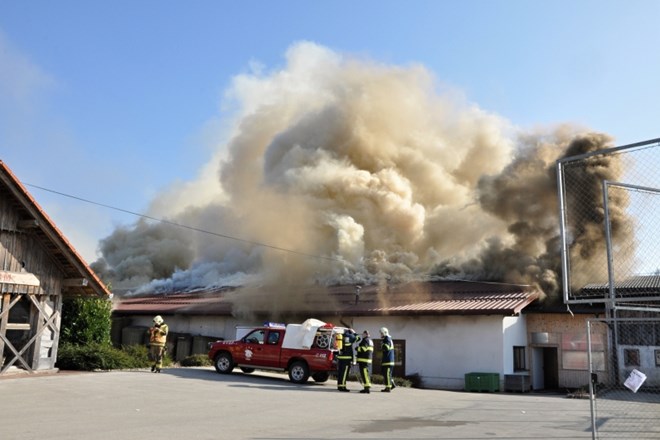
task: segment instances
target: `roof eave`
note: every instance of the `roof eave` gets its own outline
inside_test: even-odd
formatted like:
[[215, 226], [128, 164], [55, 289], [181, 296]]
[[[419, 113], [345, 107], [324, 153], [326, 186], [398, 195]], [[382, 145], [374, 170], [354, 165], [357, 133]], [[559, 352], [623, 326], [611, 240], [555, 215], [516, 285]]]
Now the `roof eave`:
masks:
[[13, 195], [37, 222], [39, 228], [67, 259], [79, 273], [82, 277], [88, 280], [88, 289], [78, 290], [84, 294], [89, 294], [88, 290], [92, 290], [97, 295], [103, 297], [109, 297], [110, 293], [102, 282], [73, 247], [70, 243], [50, 218], [31, 195], [20, 181], [6, 165], [3, 161], [0, 160], [0, 178]]

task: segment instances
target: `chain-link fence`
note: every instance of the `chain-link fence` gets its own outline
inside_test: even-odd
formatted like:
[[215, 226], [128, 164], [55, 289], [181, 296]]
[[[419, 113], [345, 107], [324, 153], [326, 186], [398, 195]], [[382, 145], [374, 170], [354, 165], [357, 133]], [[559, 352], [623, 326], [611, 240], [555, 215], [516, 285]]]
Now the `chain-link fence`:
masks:
[[[590, 388], [593, 439], [660, 439], [660, 341], [660, 318], [613, 318], [588, 320], [587, 330], [589, 349], [588, 353], [592, 380]], [[603, 345], [599, 327], [605, 324], [608, 329], [608, 343]]]
[[589, 153], [560, 160], [558, 164], [558, 180], [561, 221], [561, 242], [564, 302], [568, 304], [600, 304], [607, 318], [588, 320], [587, 333], [590, 381], [590, 403], [592, 419], [592, 437], [596, 439], [611, 438], [660, 439], [660, 281], [660, 248], [657, 244], [660, 228], [660, 176], [657, 170], [660, 160], [660, 138], [637, 144]]
[[561, 238], [564, 299], [565, 303], [624, 302], [639, 302], [655, 301], [660, 295], [660, 247], [656, 246], [660, 225], [660, 174], [656, 171], [660, 163], [660, 139], [627, 146], [614, 148], [567, 158], [558, 162], [558, 179], [562, 233]]

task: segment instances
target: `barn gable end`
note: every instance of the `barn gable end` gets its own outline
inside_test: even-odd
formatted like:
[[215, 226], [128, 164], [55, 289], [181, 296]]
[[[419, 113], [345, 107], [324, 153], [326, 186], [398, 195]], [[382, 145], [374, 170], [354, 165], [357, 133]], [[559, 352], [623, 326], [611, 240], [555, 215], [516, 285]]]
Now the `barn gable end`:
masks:
[[0, 375], [16, 369], [30, 373], [55, 369], [60, 330], [62, 301], [66, 295], [95, 295], [109, 298], [109, 292], [102, 283], [8, 167], [0, 160]]

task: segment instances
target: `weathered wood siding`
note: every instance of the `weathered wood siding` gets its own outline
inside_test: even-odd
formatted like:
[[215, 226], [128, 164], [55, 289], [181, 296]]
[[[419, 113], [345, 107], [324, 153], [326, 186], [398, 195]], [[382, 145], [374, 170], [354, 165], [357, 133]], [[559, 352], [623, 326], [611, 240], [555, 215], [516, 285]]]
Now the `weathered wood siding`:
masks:
[[[61, 288], [64, 275], [52, 256], [34, 234], [35, 229], [28, 227], [22, 228], [22, 210], [12, 203], [12, 198], [5, 190], [0, 190], [0, 270], [11, 272], [30, 272], [40, 280], [40, 286], [31, 292], [32, 298], [20, 307], [29, 308], [29, 330], [11, 330], [10, 313], [3, 313], [2, 307], [7, 308], [12, 294], [6, 289], [0, 293], [0, 331], [6, 337], [22, 341], [36, 339], [22, 357], [33, 370], [54, 368], [59, 337], [61, 307], [62, 307]], [[1, 370], [4, 362], [14, 358], [15, 354], [8, 349], [0, 337]], [[52, 318], [52, 324], [49, 326], [44, 323]], [[19, 335], [19, 331], [25, 331], [26, 335]], [[13, 364], [20, 367], [20, 363]]]

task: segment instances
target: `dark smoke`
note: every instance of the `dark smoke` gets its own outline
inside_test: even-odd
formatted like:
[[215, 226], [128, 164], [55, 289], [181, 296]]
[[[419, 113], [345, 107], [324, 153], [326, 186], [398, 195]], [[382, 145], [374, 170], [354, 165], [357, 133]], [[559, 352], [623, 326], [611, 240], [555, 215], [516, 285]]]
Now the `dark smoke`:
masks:
[[[519, 155], [499, 175], [482, 177], [478, 186], [479, 203], [485, 210], [507, 223], [508, 241], [500, 237], [493, 237], [488, 240], [484, 250], [479, 257], [461, 265], [458, 273], [476, 279], [537, 285], [549, 296], [556, 299], [561, 285], [561, 265], [556, 160], [613, 147], [610, 138], [602, 134], [582, 134], [563, 139], [560, 131], [552, 139], [527, 137]], [[574, 281], [587, 280], [594, 282], [603, 271], [606, 251], [605, 245], [604, 212], [601, 184], [604, 179], [619, 180], [623, 168], [618, 156], [592, 156], [578, 172], [572, 172], [572, 187], [580, 189], [566, 192], [571, 199], [568, 204], [569, 233], [573, 238], [570, 249]], [[618, 227], [630, 221], [620, 210], [612, 212], [620, 214], [612, 218], [614, 235], [619, 237], [632, 229]], [[620, 198], [612, 202], [619, 207], [626, 206], [627, 200]]]

